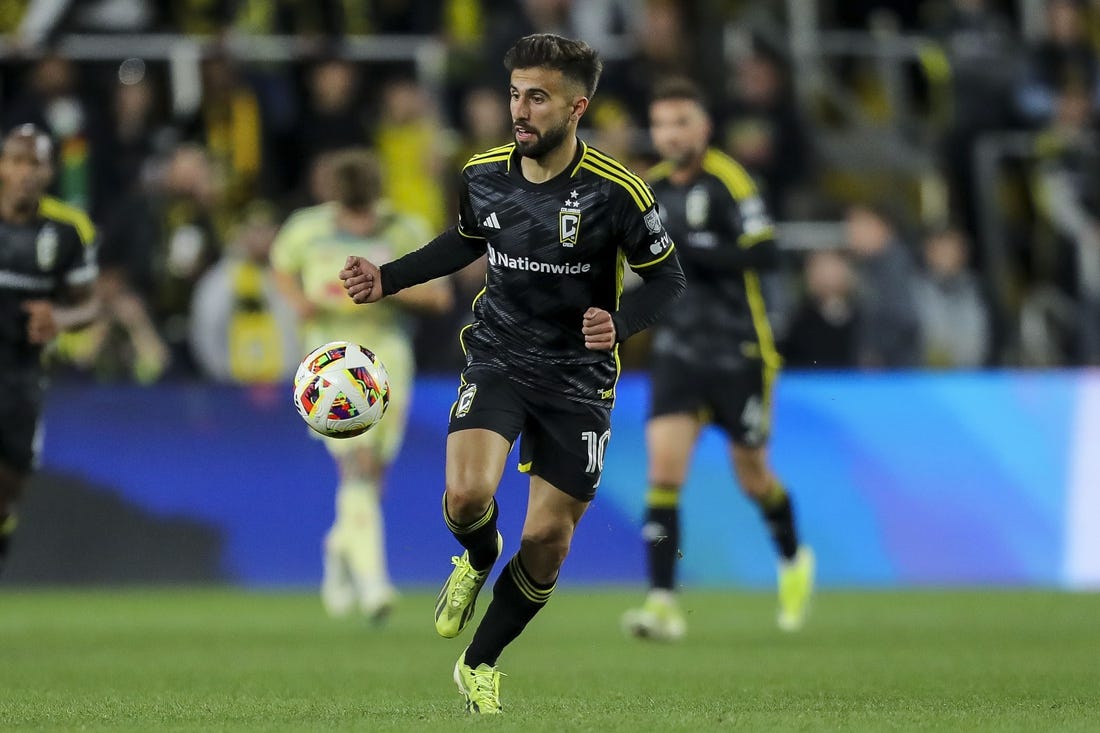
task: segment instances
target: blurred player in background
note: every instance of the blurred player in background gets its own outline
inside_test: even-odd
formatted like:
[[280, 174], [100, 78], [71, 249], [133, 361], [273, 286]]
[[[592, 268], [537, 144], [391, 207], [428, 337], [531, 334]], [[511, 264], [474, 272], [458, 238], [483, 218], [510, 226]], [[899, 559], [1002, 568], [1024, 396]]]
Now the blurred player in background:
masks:
[[3, 140], [0, 150], [0, 351], [2, 398], [0, 402], [0, 569], [5, 559], [16, 524], [16, 504], [37, 457], [41, 439], [39, 420], [46, 383], [41, 358], [42, 348], [61, 332], [85, 326], [96, 318], [97, 308], [94, 286], [97, 273], [94, 248], [95, 231], [85, 213], [44, 195], [53, 174], [51, 138], [30, 124], [15, 128]]
[[324, 542], [324, 572], [321, 594], [326, 611], [335, 616], [347, 615], [357, 607], [371, 618], [382, 620], [391, 608], [395, 596], [386, 568], [381, 500], [385, 472], [400, 448], [414, 385], [412, 331], [414, 313], [443, 313], [452, 306], [452, 293], [446, 280], [407, 290], [381, 307], [364, 313], [348, 300], [336, 275], [351, 252], [385, 263], [415, 249], [426, 238], [427, 228], [420, 219], [394, 212], [383, 198], [380, 168], [374, 156], [365, 151], [351, 150], [334, 155], [330, 162], [329, 190], [335, 200], [294, 212], [278, 233], [271, 255], [278, 285], [297, 311], [303, 325], [302, 355], [325, 343], [339, 339], [361, 344], [376, 353], [386, 366], [392, 388], [386, 419], [364, 435], [346, 439], [323, 438], [340, 471], [334, 520]]
[[[596, 492], [610, 435], [610, 415], [618, 373], [617, 344], [655, 321], [683, 290], [683, 276], [647, 185], [622, 165], [577, 139], [577, 127], [595, 90], [603, 64], [586, 43], [547, 34], [523, 37], [507, 54], [514, 142], [473, 156], [463, 169], [458, 223], [418, 251], [381, 267], [363, 257], [351, 257], [340, 275], [355, 302], [374, 303], [409, 286], [451, 273], [488, 254], [486, 286], [475, 300], [475, 321], [459, 333], [467, 356], [457, 400], [451, 412], [446, 455], [445, 523], [465, 550], [439, 594], [435, 612], [436, 632], [449, 639], [458, 636], [473, 615], [476, 598], [503, 549], [495, 494], [513, 443], [521, 436], [520, 470], [530, 475], [527, 512], [519, 549], [497, 578], [492, 599], [470, 643], [455, 664], [454, 677], [471, 713], [500, 713], [498, 656], [549, 601], [578, 523]], [[642, 276], [644, 283], [620, 303], [622, 268], [627, 264]]]
[[699, 89], [689, 80], [671, 79], [656, 87], [650, 106], [651, 138], [662, 161], [649, 176], [667, 229], [677, 243], [688, 284], [685, 296], [654, 329], [651, 360], [651, 407], [646, 430], [649, 482], [643, 535], [647, 544], [650, 591], [643, 607], [626, 612], [622, 623], [630, 635], [672, 641], [683, 637], [687, 627], [675, 595], [675, 567], [680, 547], [679, 498], [696, 442], [704, 425], [713, 422], [728, 435], [734, 472], [743, 491], [758, 505], [779, 554], [779, 627], [787, 631], [801, 628], [813, 583], [814, 559], [809, 547], [800, 547], [790, 496], [767, 463], [772, 387], [781, 363], [769, 325], [758, 272], [775, 267], [779, 258], [773, 226], [752, 180], [737, 162], [709, 145], [711, 123]]

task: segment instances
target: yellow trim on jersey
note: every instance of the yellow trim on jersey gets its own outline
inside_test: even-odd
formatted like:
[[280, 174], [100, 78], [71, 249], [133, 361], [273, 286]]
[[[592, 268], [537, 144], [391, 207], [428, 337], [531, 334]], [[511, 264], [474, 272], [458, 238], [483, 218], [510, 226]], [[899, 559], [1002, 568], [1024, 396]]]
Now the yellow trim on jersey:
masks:
[[651, 261], [646, 263], [635, 265], [630, 265], [633, 270], [643, 269], [659, 263], [669, 256], [675, 248], [674, 242], [662, 255]]
[[738, 238], [737, 243], [740, 247], [747, 249], [758, 243], [774, 239], [775, 235], [774, 227], [769, 226], [764, 229], [752, 235], [747, 234], [743, 234]]
[[519, 463], [517, 466], [517, 470], [522, 473], [529, 473], [532, 467], [532, 461], [529, 461], [525, 463]]
[[703, 157], [702, 166], [704, 171], [717, 177], [727, 188], [735, 200], [740, 201], [753, 196], [757, 194], [757, 188], [751, 177], [743, 167], [732, 158], [712, 148], [707, 150]]
[[87, 246], [94, 241], [96, 232], [95, 227], [85, 212], [77, 208], [52, 197], [46, 196], [39, 200], [39, 215], [44, 218], [73, 226], [76, 230], [83, 244]]
[[776, 370], [781, 366], [782, 360], [775, 346], [774, 339], [768, 319], [766, 308], [758, 275], [754, 270], [745, 270], [744, 275], [746, 294], [754, 327], [759, 343], [763, 360], [766, 367]]
[[511, 156], [515, 146], [514, 142], [506, 145], [499, 146], [478, 154], [473, 155], [463, 166], [463, 170], [471, 166], [509, 160], [509, 166]]
[[474, 297], [471, 302], [470, 308], [472, 312], [473, 311], [478, 301], [486, 291], [486, 286], [483, 287]]
[[487, 239], [479, 235], [466, 233], [462, 229], [459, 225], [456, 229], [460, 236], [468, 239], [472, 239], [485, 241]]
[[654, 205], [655, 201], [649, 187], [644, 181], [620, 164], [605, 156], [601, 156], [592, 149], [588, 149], [579, 166], [607, 179], [617, 183], [630, 193], [639, 209], [644, 212]]
[[574, 177], [581, 168], [589, 149], [588, 145], [583, 141], [579, 141], [581, 146], [581, 154], [577, 163], [570, 172], [570, 177]]
[[661, 180], [670, 176], [673, 170], [673, 164], [668, 161], [663, 161], [649, 168], [646, 174], [646, 179], [649, 181]]
[[[475, 324], [471, 323], [460, 329], [458, 336], [458, 339], [464, 356], [467, 355], [467, 350], [464, 341], [464, 336], [466, 331]], [[463, 379], [463, 384], [465, 383]]]

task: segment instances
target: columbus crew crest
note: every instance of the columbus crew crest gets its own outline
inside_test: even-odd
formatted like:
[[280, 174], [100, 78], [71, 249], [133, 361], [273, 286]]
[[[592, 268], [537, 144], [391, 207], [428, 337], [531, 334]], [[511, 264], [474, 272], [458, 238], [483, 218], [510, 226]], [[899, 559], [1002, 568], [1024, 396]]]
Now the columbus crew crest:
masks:
[[581, 212], [579, 208], [578, 190], [573, 190], [566, 200], [559, 213], [559, 238], [562, 246], [572, 247], [577, 243], [581, 218]]
[[59, 242], [58, 233], [55, 227], [50, 224], [46, 224], [41, 230], [36, 241], [36, 259], [40, 270], [48, 270], [52, 268], [56, 262]]

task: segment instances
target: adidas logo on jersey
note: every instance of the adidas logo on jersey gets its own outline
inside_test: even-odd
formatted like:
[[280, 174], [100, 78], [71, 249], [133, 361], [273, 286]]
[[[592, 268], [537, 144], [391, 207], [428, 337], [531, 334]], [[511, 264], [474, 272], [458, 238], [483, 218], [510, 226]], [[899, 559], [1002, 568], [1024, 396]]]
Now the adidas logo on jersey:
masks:
[[482, 222], [482, 226], [486, 228], [501, 230], [501, 227], [499, 221], [495, 212], [491, 212]]

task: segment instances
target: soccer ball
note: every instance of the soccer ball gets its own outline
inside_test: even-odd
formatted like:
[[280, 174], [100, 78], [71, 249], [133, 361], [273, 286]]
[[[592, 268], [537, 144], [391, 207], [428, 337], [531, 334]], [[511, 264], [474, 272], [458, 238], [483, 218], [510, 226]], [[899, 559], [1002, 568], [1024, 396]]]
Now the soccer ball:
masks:
[[386, 369], [374, 353], [360, 345], [344, 341], [335, 341], [320, 346], [304, 358], [297, 370], [294, 380], [293, 398], [296, 409], [310, 428], [323, 435], [335, 438], [348, 438], [363, 434], [377, 424], [382, 418], [388, 405], [390, 388]]

